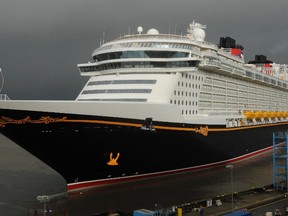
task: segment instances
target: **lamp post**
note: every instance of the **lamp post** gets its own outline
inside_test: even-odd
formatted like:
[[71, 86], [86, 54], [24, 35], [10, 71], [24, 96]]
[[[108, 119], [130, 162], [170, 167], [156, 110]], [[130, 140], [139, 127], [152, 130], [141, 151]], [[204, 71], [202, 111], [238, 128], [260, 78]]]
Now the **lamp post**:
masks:
[[50, 199], [49, 196], [45, 195], [41, 195], [43, 196], [38, 196], [36, 197], [38, 201], [41, 201], [39, 202], [44, 203], [43, 208], [43, 215], [46, 216], [47, 208], [47, 201], [48, 203]]
[[231, 176], [231, 211], [233, 214], [234, 204], [234, 193], [233, 178], [233, 166], [231, 163], [230, 165], [226, 165], [226, 168], [230, 169], [231, 173], [230, 178]]

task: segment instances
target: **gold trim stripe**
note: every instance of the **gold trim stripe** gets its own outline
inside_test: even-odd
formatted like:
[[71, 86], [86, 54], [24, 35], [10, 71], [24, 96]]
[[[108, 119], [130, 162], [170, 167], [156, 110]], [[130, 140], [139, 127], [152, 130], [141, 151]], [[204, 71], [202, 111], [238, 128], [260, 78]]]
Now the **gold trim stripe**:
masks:
[[[53, 118], [48, 116], [42, 117], [41, 118], [37, 120], [33, 120], [28, 116], [22, 119], [16, 120], [12, 118], [1, 116], [0, 119], [0, 127], [5, 127], [5, 125], [10, 124], [17, 124], [36, 123], [34, 124], [44, 123], [46, 124], [60, 122], [68, 122], [89, 123], [103, 124], [124, 126], [137, 127], [141, 128], [143, 124], [129, 123], [112, 121], [98, 120], [88, 120], [90, 119], [83, 120], [71, 119], [67, 119], [67, 117], [57, 118]], [[164, 126], [159, 126], [155, 125], [154, 128], [157, 129], [165, 130], [186, 131], [193, 131], [197, 133], [202, 133], [203, 135], [206, 133], [211, 132], [228, 131], [232, 131], [250, 129], [255, 128], [268, 127], [284, 125], [288, 125], [288, 122], [282, 122], [280, 123], [255, 125], [228, 128], [208, 128], [208, 126], [204, 126], [199, 128], [176, 127]]]

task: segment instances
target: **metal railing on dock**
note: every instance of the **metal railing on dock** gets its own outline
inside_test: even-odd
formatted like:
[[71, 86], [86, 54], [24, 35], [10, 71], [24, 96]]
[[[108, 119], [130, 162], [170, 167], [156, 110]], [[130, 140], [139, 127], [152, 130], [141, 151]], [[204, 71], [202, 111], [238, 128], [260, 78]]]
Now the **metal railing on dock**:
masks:
[[1, 102], [3, 100], [10, 100], [10, 99], [7, 94], [0, 94], [0, 98]]

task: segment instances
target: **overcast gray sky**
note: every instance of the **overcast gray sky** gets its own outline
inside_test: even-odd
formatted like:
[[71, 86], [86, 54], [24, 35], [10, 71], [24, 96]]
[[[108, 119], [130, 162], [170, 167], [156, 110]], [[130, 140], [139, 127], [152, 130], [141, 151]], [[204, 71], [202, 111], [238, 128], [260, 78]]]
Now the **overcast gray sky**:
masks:
[[156, 28], [161, 33], [185, 33], [189, 23], [195, 20], [207, 26], [206, 33], [206, 40], [215, 43], [219, 43], [219, 38], [229, 36], [235, 39], [238, 44], [244, 46], [245, 61], [253, 60], [256, 53], [266, 55], [268, 59], [278, 63], [288, 63], [288, 0], [282, 0], [152, 0], [0, 0], [0, 66], [4, 74], [5, 82], [2, 93], [7, 93], [11, 99], [61, 99], [74, 100], [87, 80], [79, 75], [77, 63], [85, 63], [91, 60], [91, 54], [99, 45], [105, 34], [105, 42], [130, 32], [136, 32], [137, 26], [142, 26], [145, 32], [151, 28]]

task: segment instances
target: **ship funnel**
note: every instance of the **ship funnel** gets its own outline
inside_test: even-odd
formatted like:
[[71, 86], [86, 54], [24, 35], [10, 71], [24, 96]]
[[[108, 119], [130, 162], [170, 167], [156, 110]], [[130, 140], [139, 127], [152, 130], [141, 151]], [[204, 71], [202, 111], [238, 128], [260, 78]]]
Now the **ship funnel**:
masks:
[[190, 24], [188, 30], [187, 28], [188, 36], [188, 37], [197, 41], [204, 41], [205, 37], [205, 32], [206, 31], [202, 30], [206, 28], [206, 25], [201, 25], [203, 24], [198, 23], [193, 20], [194, 21]]

